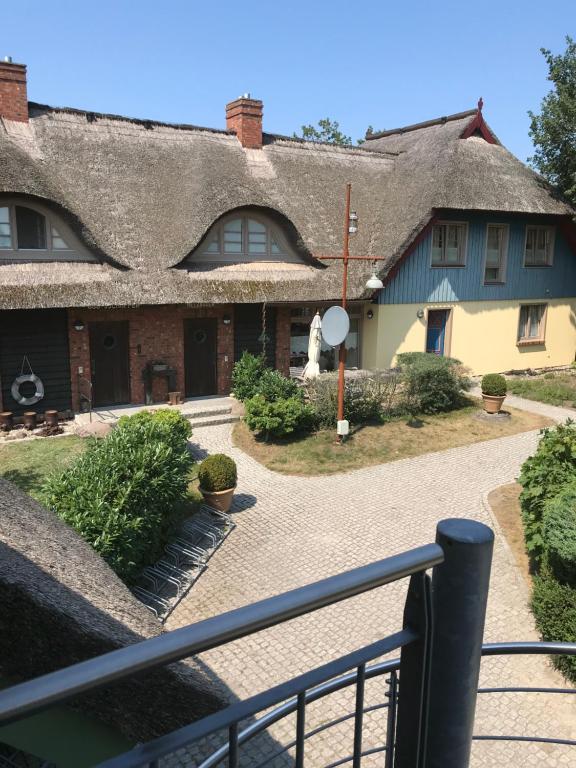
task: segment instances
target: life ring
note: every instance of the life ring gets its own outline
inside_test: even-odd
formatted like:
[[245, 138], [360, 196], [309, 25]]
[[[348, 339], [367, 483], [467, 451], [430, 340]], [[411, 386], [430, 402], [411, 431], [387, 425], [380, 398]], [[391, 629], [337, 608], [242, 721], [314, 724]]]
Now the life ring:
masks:
[[[43, 399], [45, 393], [43, 383], [39, 377], [32, 373], [30, 374], [23, 374], [17, 377], [14, 381], [11, 388], [11, 393], [13, 398], [18, 404], [26, 406], [33, 405]], [[36, 388], [34, 395], [27, 397], [22, 396], [20, 392], [21, 385], [30, 382], [34, 384]]]

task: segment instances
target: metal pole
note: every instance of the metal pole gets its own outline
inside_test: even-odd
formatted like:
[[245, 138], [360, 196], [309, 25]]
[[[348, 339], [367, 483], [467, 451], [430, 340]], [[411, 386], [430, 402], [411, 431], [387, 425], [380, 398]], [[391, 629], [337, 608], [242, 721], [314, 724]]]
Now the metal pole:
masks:
[[444, 563], [434, 569], [432, 583], [433, 626], [426, 756], [425, 768], [465, 768], [469, 766], [483, 637], [494, 537], [492, 530], [481, 523], [462, 519], [447, 519], [438, 523], [436, 541], [443, 549], [445, 556]]
[[[345, 213], [344, 231], [343, 246], [343, 276], [342, 299], [342, 308], [346, 310], [347, 296], [347, 282], [349, 251], [350, 202], [351, 192], [351, 183], [346, 184]], [[338, 422], [344, 419], [344, 389], [346, 354], [345, 339], [339, 347], [338, 384], [338, 393], [337, 416]], [[343, 438], [339, 436], [339, 441], [342, 442]]]

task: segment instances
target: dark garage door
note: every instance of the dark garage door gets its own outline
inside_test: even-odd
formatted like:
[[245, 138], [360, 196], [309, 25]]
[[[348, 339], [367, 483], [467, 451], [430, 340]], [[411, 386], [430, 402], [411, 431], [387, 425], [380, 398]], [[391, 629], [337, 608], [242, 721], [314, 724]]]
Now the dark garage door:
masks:
[[[260, 355], [262, 351], [262, 304], [247, 304], [235, 306], [234, 325], [235, 362], [239, 360], [244, 350], [256, 355]], [[275, 367], [276, 339], [276, 310], [272, 307], [266, 307], [266, 358], [268, 366]]]
[[[29, 409], [41, 413], [48, 409], [63, 411], [71, 408], [71, 392], [66, 310], [37, 310], [18, 311], [0, 312], [0, 374], [4, 409], [20, 415]], [[44, 383], [45, 397], [33, 406], [21, 406], [12, 398], [11, 389], [13, 381], [21, 373], [24, 356], [28, 359], [33, 371]], [[26, 383], [21, 389], [21, 393], [25, 396], [33, 395], [34, 386]], [[24, 372], [28, 374], [29, 370], [26, 365]], [[31, 391], [27, 392], [25, 387], [30, 387]]]

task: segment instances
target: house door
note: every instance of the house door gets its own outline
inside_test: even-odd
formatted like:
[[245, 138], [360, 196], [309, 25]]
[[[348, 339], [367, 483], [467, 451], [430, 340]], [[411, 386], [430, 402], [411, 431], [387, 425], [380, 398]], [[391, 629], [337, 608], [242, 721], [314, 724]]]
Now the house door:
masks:
[[130, 402], [129, 347], [129, 325], [127, 321], [117, 321], [113, 322], [98, 322], [90, 323], [90, 344], [92, 393], [93, 405], [98, 406], [124, 404]]
[[217, 330], [216, 319], [210, 318], [208, 319], [190, 319], [184, 321], [184, 352], [185, 374], [185, 396], [190, 397], [216, 394], [217, 390], [216, 381], [216, 360]]
[[433, 353], [439, 355], [444, 355], [445, 351], [446, 335], [446, 329], [450, 310], [445, 309], [441, 310], [428, 310], [426, 352]]

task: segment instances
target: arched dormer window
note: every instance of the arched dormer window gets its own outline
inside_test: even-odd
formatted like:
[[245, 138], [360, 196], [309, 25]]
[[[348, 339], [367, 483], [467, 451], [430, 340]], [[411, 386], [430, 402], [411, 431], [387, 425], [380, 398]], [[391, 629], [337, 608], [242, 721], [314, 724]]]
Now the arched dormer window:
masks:
[[265, 262], [292, 262], [301, 263], [302, 259], [290, 245], [281, 229], [267, 216], [251, 211], [236, 211], [224, 217], [211, 228], [197, 250], [191, 255], [190, 260], [200, 263], [204, 262], [231, 263], [256, 261]]
[[92, 261], [96, 260], [79, 241], [67, 225], [50, 211], [42, 206], [26, 201], [8, 201], [0, 199], [0, 262], [5, 261]]

